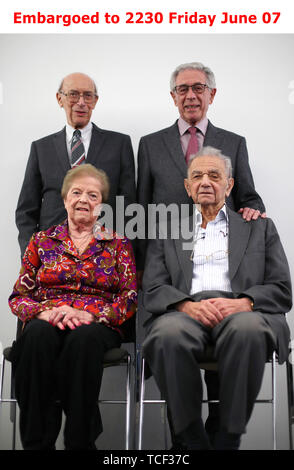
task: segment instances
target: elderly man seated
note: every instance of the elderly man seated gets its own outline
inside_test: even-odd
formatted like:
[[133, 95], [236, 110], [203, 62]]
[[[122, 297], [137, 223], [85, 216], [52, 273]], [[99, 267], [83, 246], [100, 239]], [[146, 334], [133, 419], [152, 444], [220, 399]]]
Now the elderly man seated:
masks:
[[212, 445], [205, 431], [201, 417], [202, 384], [199, 363], [208, 345], [213, 345], [218, 364], [220, 407], [220, 429], [214, 438], [213, 449], [238, 449], [262, 382], [265, 363], [274, 349], [278, 351], [279, 363], [284, 362], [288, 352], [289, 330], [284, 314], [291, 309], [291, 283], [287, 260], [276, 229], [270, 218], [247, 222], [226, 206], [225, 199], [230, 193], [234, 184], [230, 159], [211, 147], [205, 147], [190, 162], [185, 187], [195, 206], [194, 216], [180, 222], [181, 226], [172, 227], [171, 235], [165, 239], [159, 238], [150, 243], [143, 283], [145, 308], [152, 313], [143, 347], [147, 363], [168, 406], [177, 441], [186, 449], [211, 449]]

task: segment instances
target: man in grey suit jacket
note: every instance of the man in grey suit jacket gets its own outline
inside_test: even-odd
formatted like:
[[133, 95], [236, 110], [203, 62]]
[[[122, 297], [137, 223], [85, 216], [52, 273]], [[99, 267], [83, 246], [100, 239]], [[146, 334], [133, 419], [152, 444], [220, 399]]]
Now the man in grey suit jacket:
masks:
[[60, 192], [64, 176], [71, 166], [70, 157], [70, 144], [73, 137], [73, 132], [78, 128], [81, 132], [81, 139], [84, 145], [86, 157], [85, 161], [106, 172], [110, 181], [110, 193], [108, 201], [114, 211], [114, 222], [116, 218], [116, 196], [125, 196], [125, 206], [136, 201], [134, 158], [130, 137], [120, 133], [101, 129], [90, 121], [92, 113], [98, 100], [97, 88], [92, 79], [85, 74], [73, 73], [63, 79], [56, 96], [59, 106], [65, 109], [67, 122], [66, 127], [59, 132], [45, 137], [32, 143], [24, 179], [16, 210], [16, 222], [19, 232], [19, 240], [22, 256], [31, 236], [35, 231], [47, 229], [52, 225], [59, 223], [65, 218], [66, 214]]
[[211, 449], [201, 418], [202, 385], [199, 364], [207, 346], [213, 344], [217, 360], [220, 386], [220, 428], [214, 439], [213, 449], [238, 449], [261, 385], [265, 362], [275, 348], [278, 352], [279, 363], [284, 362], [288, 354], [289, 330], [284, 314], [292, 308], [290, 275], [287, 260], [276, 229], [271, 219], [260, 219], [247, 222], [225, 205], [225, 198], [229, 196], [234, 183], [231, 173], [230, 159], [225, 157], [217, 150], [210, 147], [205, 147], [191, 160], [185, 185], [188, 195], [194, 201], [195, 215], [182, 222], [180, 232], [175, 221], [168, 239], [158, 239], [150, 242], [143, 281], [145, 309], [153, 314], [149, 326], [149, 331], [143, 345], [143, 353], [163, 396], [167, 402], [175, 434], [185, 449]]
[[[207, 118], [208, 107], [213, 103], [216, 92], [215, 78], [213, 72], [202, 64], [196, 63], [180, 65], [172, 74], [170, 86], [170, 92], [173, 100], [179, 111], [179, 118], [172, 126], [141, 138], [139, 145], [138, 164], [137, 202], [144, 206], [146, 215], [148, 204], [184, 204], [192, 206], [184, 187], [183, 181], [186, 176], [187, 166], [185, 158], [188, 149], [189, 139], [188, 127], [197, 127], [197, 137], [199, 149], [203, 146], [212, 146], [219, 149], [231, 158], [235, 185], [227, 201], [229, 207], [237, 211], [241, 210], [245, 219], [257, 218], [260, 214], [264, 214], [265, 208], [261, 198], [256, 192], [248, 160], [248, 153], [244, 137], [214, 126]], [[137, 251], [137, 270], [143, 270], [147, 245], [147, 239], [139, 241]], [[148, 220], [145, 221], [146, 227], [148, 227]]]

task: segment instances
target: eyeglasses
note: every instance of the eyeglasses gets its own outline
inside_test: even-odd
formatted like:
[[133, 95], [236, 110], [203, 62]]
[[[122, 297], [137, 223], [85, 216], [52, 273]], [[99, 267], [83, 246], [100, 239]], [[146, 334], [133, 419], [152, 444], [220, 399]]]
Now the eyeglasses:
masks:
[[224, 251], [225, 250], [219, 250], [207, 255], [197, 255], [193, 257], [193, 260], [194, 264], [199, 265], [203, 265], [212, 260], [217, 261], [224, 259], [228, 257], [228, 250]]
[[197, 94], [203, 94], [206, 88], [209, 88], [208, 85], [200, 83], [196, 83], [192, 85], [186, 85], [186, 84], [175, 86], [174, 89], [175, 92], [180, 95], [184, 95], [188, 93], [190, 87], [194, 93]]
[[64, 95], [71, 104], [77, 103], [80, 99], [81, 95], [86, 104], [92, 104], [97, 96], [96, 94], [89, 91], [90, 92], [84, 92], [80, 93], [79, 91], [75, 90], [71, 90], [67, 93], [63, 92], [64, 91], [59, 91], [59, 93]]
[[[190, 256], [190, 260], [196, 264], [201, 265], [205, 264], [210, 260], [221, 260], [227, 257], [229, 252], [228, 250], [219, 250], [214, 252], [209, 255], [203, 255], [205, 254], [197, 255], [195, 257], [195, 249], [197, 244], [199, 240], [204, 240], [205, 238], [205, 233], [201, 233], [199, 236], [199, 231], [200, 227], [198, 225], [198, 228], [195, 239], [194, 239], [192, 251]], [[225, 239], [228, 235], [228, 219], [226, 216], [226, 231], [220, 230], [220, 232], [223, 236]]]

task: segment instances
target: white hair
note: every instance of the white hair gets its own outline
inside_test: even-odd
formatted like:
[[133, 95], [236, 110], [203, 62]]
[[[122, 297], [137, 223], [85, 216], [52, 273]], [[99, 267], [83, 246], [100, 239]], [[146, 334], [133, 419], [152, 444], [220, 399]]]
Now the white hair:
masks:
[[224, 162], [226, 173], [228, 178], [232, 178], [232, 165], [230, 157], [223, 155], [220, 150], [210, 146], [205, 146], [196, 154], [190, 158], [188, 165], [188, 172], [192, 162], [196, 159], [205, 156], [211, 156], [216, 157], [220, 159]]
[[176, 79], [178, 75], [181, 71], [188, 70], [196, 70], [200, 71], [204, 73], [206, 77], [207, 86], [212, 89], [217, 87], [216, 86], [215, 78], [214, 74], [210, 68], [203, 65], [202, 63], [198, 62], [190, 62], [192, 63], [187, 63], [179, 65], [174, 71], [171, 76], [170, 83], [170, 91], [174, 91], [176, 84]]

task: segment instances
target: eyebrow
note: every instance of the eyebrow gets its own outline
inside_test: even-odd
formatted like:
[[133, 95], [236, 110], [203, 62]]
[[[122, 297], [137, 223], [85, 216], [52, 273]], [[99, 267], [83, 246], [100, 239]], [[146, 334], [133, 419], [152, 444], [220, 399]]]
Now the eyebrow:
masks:
[[[205, 84], [199, 81], [198, 81], [196, 82], [189, 86], [198, 85], [202, 85]], [[190, 85], [186, 83], [181, 83], [175, 86], [184, 86], [182, 85], [186, 86], [188, 86]]]
[[[100, 191], [96, 189], [87, 188], [85, 189], [89, 192], [94, 192], [98, 193]], [[80, 187], [78, 186], [74, 186], [70, 189], [73, 190], [77, 190], [81, 191], [84, 190]]]
[[204, 171], [194, 169], [194, 170], [191, 171], [191, 174], [195, 174], [212, 173], [219, 173], [220, 175], [221, 171], [220, 169], [216, 169], [212, 168], [213, 169], [207, 169], [209, 170], [202, 172]]

